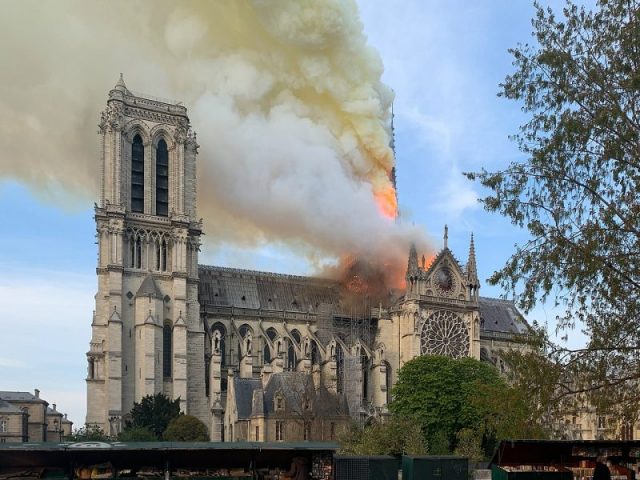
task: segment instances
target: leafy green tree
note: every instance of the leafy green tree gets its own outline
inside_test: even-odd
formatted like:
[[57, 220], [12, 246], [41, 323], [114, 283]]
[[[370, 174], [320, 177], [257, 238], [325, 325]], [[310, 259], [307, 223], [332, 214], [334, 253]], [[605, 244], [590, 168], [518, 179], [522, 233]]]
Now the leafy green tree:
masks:
[[118, 436], [118, 441], [129, 442], [150, 442], [157, 441], [158, 437], [147, 427], [138, 427], [132, 426], [124, 429]]
[[473, 462], [480, 462], [484, 457], [481, 444], [482, 444], [482, 437], [476, 430], [465, 428], [456, 433], [457, 446], [454, 451], [454, 454], [466, 457]]
[[427, 451], [419, 424], [409, 418], [392, 415], [382, 421], [375, 421], [363, 428], [356, 424], [352, 425], [339, 439], [341, 446], [340, 450], [341, 454], [365, 455], [425, 455]]
[[130, 416], [126, 423], [126, 428], [136, 427], [137, 428], [146, 428], [152, 432], [157, 440], [161, 440], [163, 434], [171, 420], [180, 415], [180, 399], [172, 400], [160, 392], [156, 394], [143, 397], [140, 403], [135, 403], [131, 411]]
[[106, 442], [110, 441], [110, 439], [103, 430], [99, 427], [95, 425], [85, 424], [85, 426], [79, 428], [74, 430], [72, 434], [65, 439], [66, 441], [71, 442], [84, 442], [99, 441]]
[[[505, 381], [492, 366], [470, 358], [456, 359], [438, 356], [419, 356], [406, 363], [398, 372], [398, 381], [393, 388], [393, 400], [389, 408], [394, 414], [413, 418], [420, 427], [431, 454], [441, 454], [453, 451], [458, 442], [457, 433], [464, 429], [469, 429], [477, 433], [482, 440], [482, 447], [488, 450], [493, 446], [496, 438], [521, 438], [530, 434], [531, 413], [524, 397], [517, 394]], [[508, 399], [509, 409], [504, 408]]]
[[205, 424], [195, 417], [190, 415], [181, 415], [172, 419], [163, 434], [163, 439], [169, 441], [209, 441], [209, 435], [208, 430]]
[[533, 27], [534, 45], [519, 45], [512, 50], [515, 72], [507, 77], [501, 87], [500, 96], [519, 102], [528, 118], [514, 137], [525, 157], [500, 171], [468, 173], [468, 178], [477, 180], [491, 191], [482, 201], [487, 210], [506, 216], [516, 225], [528, 230], [531, 239], [518, 246], [504, 267], [493, 274], [489, 281], [502, 286], [509, 292], [520, 293], [519, 304], [527, 312], [540, 300], [549, 300], [565, 311], [559, 317], [559, 327], [567, 332], [578, 326], [590, 335], [588, 347], [573, 350], [548, 343], [544, 348], [552, 370], [559, 366], [568, 370], [552, 391], [560, 397], [590, 395], [593, 403], [616, 404], [622, 408], [636, 401], [637, 382], [640, 375], [640, 327], [640, 138], [640, 2], [636, 0], [598, 0], [592, 10], [568, 0], [560, 15], [537, 4]]

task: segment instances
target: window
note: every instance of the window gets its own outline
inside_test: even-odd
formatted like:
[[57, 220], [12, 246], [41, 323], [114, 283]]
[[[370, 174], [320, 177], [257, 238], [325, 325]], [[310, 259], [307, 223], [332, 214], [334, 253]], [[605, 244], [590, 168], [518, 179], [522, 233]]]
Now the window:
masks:
[[167, 145], [164, 139], [161, 139], [158, 143], [156, 150], [156, 215], [161, 216], [168, 216], [168, 152]]
[[275, 399], [275, 408], [274, 408], [276, 411], [283, 410], [284, 406], [284, 402], [283, 399], [279, 394]]
[[335, 438], [335, 424], [336, 423], [332, 422], [330, 424], [330, 440], [334, 440]]
[[255, 441], [259, 441], [259, 426], [256, 426], [255, 429]]
[[386, 396], [386, 404], [389, 405], [391, 401], [391, 397], [392, 375], [392, 370], [390, 364], [384, 360], [383, 364], [385, 369], [385, 374]]
[[606, 418], [603, 416], [598, 416], [597, 421], [598, 425], [597, 428], [602, 429], [606, 428]]
[[172, 328], [170, 324], [165, 324], [163, 330], [163, 376], [166, 378], [172, 378]]
[[271, 357], [270, 350], [269, 346], [265, 343], [264, 345], [263, 356], [263, 361], [264, 365], [269, 365], [271, 362]]
[[317, 343], [315, 341], [311, 341], [311, 361], [312, 365], [319, 365], [320, 363], [320, 357]]
[[137, 134], [134, 138], [132, 143], [131, 158], [131, 210], [134, 212], [144, 212], [144, 147], [141, 136]]
[[368, 401], [368, 396], [369, 374], [369, 368], [370, 364], [369, 359], [365, 352], [362, 350], [361, 357], [361, 366], [362, 380], [361, 384], [362, 388], [362, 401]]
[[272, 327], [271, 327], [266, 330], [267, 335], [272, 342], [276, 339], [278, 335], [276, 330]]
[[294, 329], [291, 331], [291, 335], [294, 340], [299, 344], [301, 343], [301, 336], [300, 332], [296, 329]]
[[286, 369], [290, 371], [296, 371], [297, 359], [295, 351], [295, 346], [294, 348], [293, 343], [289, 338], [288, 342], [289, 348], [288, 346]]
[[6, 433], [7, 431], [7, 420], [0, 420], [0, 433]]
[[306, 441], [311, 439], [311, 422], [305, 422], [304, 425], [303, 439]]
[[336, 367], [336, 376], [337, 378], [336, 383], [336, 387], [337, 393], [344, 393], [344, 356], [343, 349], [339, 343], [336, 347], [335, 355]]
[[276, 441], [283, 441], [284, 439], [284, 423], [281, 421], [277, 421], [275, 422], [276, 434]]
[[167, 264], [167, 242], [164, 238], [155, 242], [156, 256], [156, 270], [161, 271], [168, 271]]

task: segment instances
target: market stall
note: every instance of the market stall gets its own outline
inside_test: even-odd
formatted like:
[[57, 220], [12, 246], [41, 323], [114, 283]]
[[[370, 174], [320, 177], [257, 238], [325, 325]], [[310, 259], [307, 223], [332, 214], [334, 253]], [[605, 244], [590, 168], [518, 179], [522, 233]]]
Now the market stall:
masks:
[[531, 440], [502, 441], [491, 462], [492, 476], [493, 480], [534, 478], [539, 479], [564, 479], [591, 480], [598, 459], [608, 467], [612, 480], [629, 480], [640, 479], [640, 441], [618, 441], [614, 440], [592, 441], [573, 440], [561, 441]]
[[191, 480], [281, 480], [283, 473], [289, 471], [294, 460], [300, 464], [317, 480], [328, 480], [333, 477], [332, 464], [333, 454], [338, 447], [337, 443], [323, 442], [276, 443], [254, 443], [234, 442], [220, 443], [204, 442], [200, 443], [172, 442], [137, 442], [127, 443], [86, 442], [82, 443], [38, 444], [0, 444], [0, 480], [28, 480], [33, 479], [86, 480], [109, 479], [144, 480], [162, 479]]

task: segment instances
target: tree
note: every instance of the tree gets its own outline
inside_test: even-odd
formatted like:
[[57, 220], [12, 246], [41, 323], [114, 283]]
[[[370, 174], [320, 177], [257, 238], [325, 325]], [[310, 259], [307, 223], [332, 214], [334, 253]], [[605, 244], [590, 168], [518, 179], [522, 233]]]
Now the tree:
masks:
[[180, 414], [180, 399], [172, 400], [160, 392], [156, 394], [143, 397], [140, 403], [135, 403], [131, 411], [130, 416], [126, 423], [126, 428], [137, 427], [147, 428], [154, 434], [157, 440], [162, 439], [162, 435], [171, 420]]
[[521, 103], [528, 118], [515, 138], [526, 158], [496, 172], [466, 173], [491, 191], [482, 201], [487, 210], [501, 214], [529, 232], [530, 240], [518, 246], [504, 267], [493, 274], [489, 281], [519, 295], [519, 305], [527, 312], [539, 301], [551, 300], [565, 311], [558, 318], [560, 329], [567, 331], [578, 326], [590, 335], [587, 347], [573, 350], [546, 342], [544, 349], [552, 369], [560, 366], [568, 372], [558, 377], [561, 382], [553, 389], [559, 400], [568, 396], [601, 397], [596, 401], [624, 409], [636, 401], [640, 361], [638, 354], [640, 346], [640, 195], [640, 4], [638, 0], [598, 0], [594, 11], [579, 6], [568, 0], [559, 19], [554, 12], [537, 4], [533, 23], [535, 45], [519, 45], [511, 51], [516, 72], [506, 77], [499, 95]]
[[136, 426], [132, 426], [124, 429], [118, 436], [118, 441], [127, 442], [150, 442], [157, 441], [158, 437], [147, 427]]
[[[528, 426], [531, 421], [530, 411], [524, 397], [518, 396], [493, 367], [471, 358], [456, 359], [438, 356], [419, 356], [404, 364], [398, 372], [398, 381], [392, 390], [393, 398], [389, 408], [394, 414], [412, 418], [420, 427], [431, 454], [451, 453], [458, 443], [457, 433], [464, 429], [473, 430], [482, 440], [482, 447], [487, 451], [491, 450], [497, 438], [506, 438], [506, 433], [511, 438], [522, 438], [531, 434]], [[504, 402], [509, 399], [509, 411]]]
[[74, 430], [70, 436], [66, 438], [66, 441], [77, 443], [80, 442], [93, 442], [97, 441], [106, 442], [110, 440], [110, 439], [102, 429], [96, 425], [85, 424], [85, 426]]
[[195, 417], [190, 415], [180, 415], [172, 419], [163, 434], [163, 439], [167, 441], [209, 441], [209, 435], [208, 430], [205, 424]]
[[374, 421], [363, 428], [354, 423], [339, 439], [341, 454], [362, 455], [426, 455], [427, 450], [419, 424], [407, 417], [392, 415], [382, 421]]

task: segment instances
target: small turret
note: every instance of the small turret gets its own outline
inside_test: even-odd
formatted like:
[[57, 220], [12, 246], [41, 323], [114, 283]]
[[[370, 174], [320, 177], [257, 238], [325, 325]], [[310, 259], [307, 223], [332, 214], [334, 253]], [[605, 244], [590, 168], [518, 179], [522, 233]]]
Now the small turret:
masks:
[[416, 249], [415, 244], [412, 243], [410, 248], [408, 262], [407, 277], [414, 276], [418, 275], [419, 269], [418, 258]]
[[407, 273], [406, 272], [407, 292], [410, 293], [414, 293], [417, 287], [417, 283], [421, 272], [418, 262], [418, 258], [416, 248], [412, 242], [409, 253]]
[[473, 233], [472, 232], [470, 243], [468, 261], [466, 267], [467, 284], [470, 290], [471, 298], [477, 300], [478, 296], [478, 292], [480, 287], [480, 283], [478, 277]]
[[114, 90], [120, 91], [124, 93], [129, 93], [123, 78], [123, 74], [121, 73], [120, 72], [120, 76], [114, 88]]

